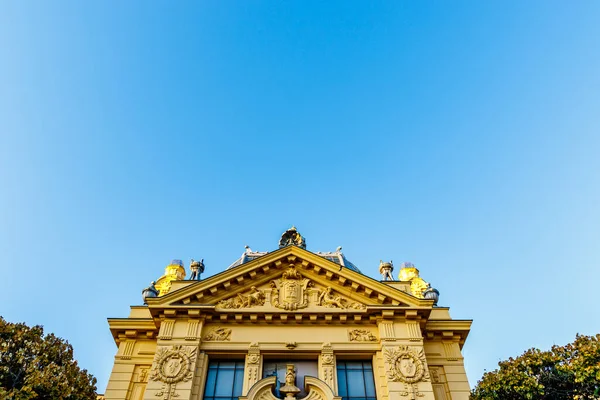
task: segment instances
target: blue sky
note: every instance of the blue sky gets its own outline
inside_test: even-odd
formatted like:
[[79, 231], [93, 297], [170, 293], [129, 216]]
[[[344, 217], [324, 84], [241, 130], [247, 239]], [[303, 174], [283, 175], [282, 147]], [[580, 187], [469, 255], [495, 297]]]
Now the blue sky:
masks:
[[105, 318], [127, 316], [129, 305], [141, 303], [140, 292], [173, 259], [205, 258], [207, 276], [220, 272], [250, 245], [254, 250], [275, 250], [280, 234], [293, 223], [306, 238], [309, 251], [329, 251], [339, 247], [365, 273], [376, 278], [379, 260], [412, 261], [441, 293], [440, 304], [451, 307], [452, 317], [475, 320], [464, 351], [471, 386], [499, 361], [534, 346], [544, 348], [573, 341], [576, 333], [600, 333], [600, 309], [596, 305], [600, 266], [600, 24], [599, 1], [310, 2], [197, 2], [95, 1], [24, 2], [0, 2], [0, 264], [4, 284], [0, 294], [0, 314], [9, 320], [41, 325], [72, 342], [80, 364], [99, 378], [98, 389], [103, 393], [116, 351]]

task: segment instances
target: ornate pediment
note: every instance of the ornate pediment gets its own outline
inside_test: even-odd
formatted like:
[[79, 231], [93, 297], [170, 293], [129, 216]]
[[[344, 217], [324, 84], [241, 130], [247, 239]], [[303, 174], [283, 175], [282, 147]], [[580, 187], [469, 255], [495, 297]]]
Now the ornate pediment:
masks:
[[291, 311], [309, 309], [366, 310], [366, 305], [359, 301], [353, 300], [342, 294], [331, 286], [325, 286], [305, 276], [298, 271], [294, 264], [289, 264], [286, 270], [278, 277], [259, 287], [251, 286], [249, 290], [241, 292], [221, 300], [216, 304], [215, 309], [220, 310], [241, 309], [272, 310], [270, 311], [283, 310]]
[[432, 307], [432, 301], [419, 299], [409, 294], [357, 272], [341, 266], [315, 254], [296, 246], [288, 246], [208, 278], [188, 285], [159, 298], [152, 298], [148, 300], [149, 309], [153, 316], [167, 315], [166, 309], [170, 309], [169, 313], [187, 312], [191, 313], [224, 312], [299, 312], [309, 311], [364, 313], [370, 309], [374, 312], [381, 313], [383, 308], [387, 309], [385, 317], [394, 315], [396, 307], [400, 307], [398, 313], [404, 313], [403, 309], [417, 308], [426, 314]]

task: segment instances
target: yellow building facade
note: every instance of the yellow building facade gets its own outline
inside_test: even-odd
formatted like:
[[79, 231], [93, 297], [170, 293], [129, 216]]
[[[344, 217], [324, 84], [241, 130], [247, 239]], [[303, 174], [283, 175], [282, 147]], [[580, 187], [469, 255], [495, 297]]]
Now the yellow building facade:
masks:
[[[331, 253], [314, 253], [305, 249], [304, 238], [293, 228], [283, 234], [278, 250], [266, 253], [255, 253], [248, 249], [241, 258], [220, 274], [201, 280], [199, 272], [194, 274], [194, 280], [186, 280], [182, 263], [172, 262], [158, 282], [161, 290], [151, 287], [145, 291], [145, 306], [132, 306], [128, 318], [109, 318], [110, 330], [118, 347], [112, 372], [104, 396], [105, 400], [296, 400], [397, 400], [412, 399], [435, 400], [467, 400], [470, 390], [465, 371], [461, 350], [470, 329], [471, 320], [451, 320], [448, 308], [436, 306], [437, 292], [424, 282], [412, 264], [403, 264], [399, 275], [406, 280], [391, 280], [392, 264], [381, 262], [382, 281], [375, 280], [363, 274], [338, 251]], [[204, 265], [194, 262], [195, 271], [204, 270]]]

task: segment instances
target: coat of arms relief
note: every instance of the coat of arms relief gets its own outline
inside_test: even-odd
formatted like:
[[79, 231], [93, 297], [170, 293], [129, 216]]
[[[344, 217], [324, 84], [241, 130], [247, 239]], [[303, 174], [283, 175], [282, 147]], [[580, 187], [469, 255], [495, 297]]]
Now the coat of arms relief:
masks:
[[258, 287], [252, 286], [249, 291], [232, 296], [218, 302], [216, 307], [223, 309], [235, 309], [272, 306], [280, 309], [292, 311], [302, 309], [313, 306], [320, 307], [341, 309], [362, 310], [366, 309], [365, 305], [359, 302], [349, 300], [338, 293], [331, 287], [317, 287], [314, 282], [301, 274], [291, 263], [279, 279], [272, 280], [267, 287]]
[[177, 390], [177, 384], [188, 381], [192, 378], [195, 364], [197, 352], [194, 346], [179, 346], [159, 347], [156, 352], [152, 369], [149, 376], [150, 381], [156, 381], [162, 385], [154, 395], [160, 397], [164, 400], [169, 400], [174, 397], [179, 397]]
[[271, 302], [273, 306], [287, 310], [293, 310], [305, 308], [308, 306], [308, 295], [307, 288], [314, 285], [309, 279], [303, 277], [292, 264], [282, 275], [281, 279], [277, 280], [271, 281]]
[[388, 369], [387, 375], [390, 380], [404, 383], [405, 390], [399, 394], [403, 396], [407, 396], [411, 395], [411, 399], [424, 396], [419, 390], [417, 384], [422, 381], [429, 381], [430, 378], [423, 348], [415, 348], [407, 346], [400, 346], [396, 348], [385, 348], [384, 353]]

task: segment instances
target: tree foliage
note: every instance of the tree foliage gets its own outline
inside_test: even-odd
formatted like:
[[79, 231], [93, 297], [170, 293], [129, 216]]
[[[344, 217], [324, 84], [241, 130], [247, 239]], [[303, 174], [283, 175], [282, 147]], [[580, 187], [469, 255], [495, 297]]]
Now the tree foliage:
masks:
[[75, 400], [96, 400], [96, 379], [85, 370], [81, 370], [73, 358], [73, 348], [69, 343], [53, 334], [44, 335], [42, 326], [29, 327], [22, 323], [9, 323], [0, 316], [0, 398], [10, 400]]
[[577, 335], [576, 340], [572, 343], [562, 346], [554, 346], [548, 352], [533, 348], [516, 358], [510, 358], [499, 363], [499, 369], [485, 373], [471, 394], [471, 400], [519, 400], [524, 399], [557, 400], [577, 400], [600, 399], [600, 334], [593, 336]]

